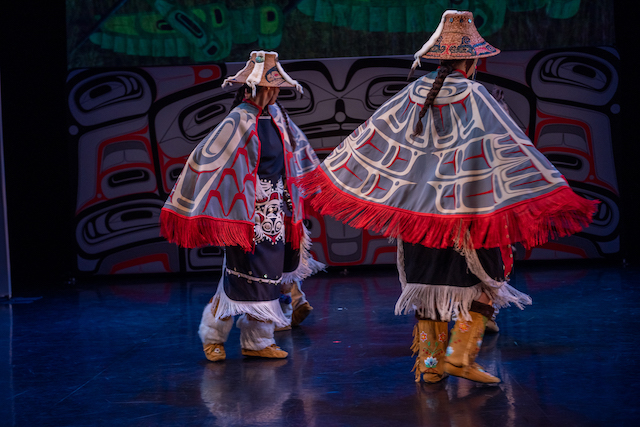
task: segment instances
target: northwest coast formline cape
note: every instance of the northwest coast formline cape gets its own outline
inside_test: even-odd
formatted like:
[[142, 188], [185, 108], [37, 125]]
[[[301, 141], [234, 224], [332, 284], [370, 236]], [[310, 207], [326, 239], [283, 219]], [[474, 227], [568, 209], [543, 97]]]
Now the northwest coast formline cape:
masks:
[[[207, 246], [239, 246], [247, 252], [254, 251], [254, 221], [256, 197], [261, 198], [258, 171], [260, 155], [260, 141], [257, 134], [257, 119], [262, 112], [261, 108], [252, 102], [246, 100], [230, 112], [228, 116], [202, 140], [190, 155], [161, 212], [161, 233], [168, 241], [187, 248]], [[307, 230], [303, 227], [304, 205], [300, 190], [293, 182], [295, 178], [314, 169], [319, 163], [303, 132], [289, 119], [288, 124], [295, 141], [295, 151], [290, 140], [283, 111], [276, 105], [269, 105], [268, 111], [279, 132], [284, 147], [286, 186], [292, 201], [292, 216], [287, 218], [285, 225], [287, 241], [292, 243], [293, 249], [301, 249], [311, 263], [308, 250], [311, 245]]]
[[551, 238], [574, 234], [590, 223], [598, 202], [586, 199], [574, 193], [563, 176], [538, 150], [482, 84], [468, 79], [457, 69], [447, 77], [433, 105], [423, 118], [424, 130], [422, 135], [413, 136], [416, 121], [437, 73], [429, 73], [410, 84], [391, 98], [334, 150], [318, 168], [298, 180], [304, 191], [313, 197], [311, 207], [357, 228], [363, 228], [392, 237], [434, 248], [503, 248], [503, 257], [512, 243], [520, 242], [527, 248], [545, 243]]

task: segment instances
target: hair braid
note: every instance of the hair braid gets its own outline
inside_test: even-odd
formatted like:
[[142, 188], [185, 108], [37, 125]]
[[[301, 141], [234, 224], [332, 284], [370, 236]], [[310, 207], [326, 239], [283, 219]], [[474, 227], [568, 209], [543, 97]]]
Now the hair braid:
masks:
[[421, 135], [423, 131], [423, 125], [422, 120], [428, 110], [432, 105], [444, 83], [445, 78], [454, 71], [454, 63], [457, 61], [449, 60], [442, 60], [436, 77], [432, 86], [426, 97], [425, 102], [419, 114], [419, 118], [415, 126], [413, 136]]
[[296, 141], [293, 134], [292, 133], [290, 128], [289, 119], [288, 113], [286, 111], [278, 101], [276, 101], [276, 103], [280, 109], [284, 117], [285, 122], [287, 131], [293, 151], [295, 151], [296, 147]]
[[249, 87], [248, 85], [244, 84], [237, 90], [237, 91], [233, 102], [231, 106], [230, 110], [232, 110], [236, 107], [241, 104], [245, 97], [246, 91]]

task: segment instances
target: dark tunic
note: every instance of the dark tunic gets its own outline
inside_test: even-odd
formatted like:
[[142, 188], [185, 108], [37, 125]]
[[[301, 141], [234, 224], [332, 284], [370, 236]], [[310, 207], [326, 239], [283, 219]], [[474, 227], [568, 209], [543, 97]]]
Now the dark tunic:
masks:
[[285, 266], [285, 204], [283, 200], [285, 172], [283, 143], [278, 130], [269, 115], [258, 118], [258, 136], [261, 144], [258, 171], [260, 182], [267, 196], [265, 199], [256, 200], [255, 235], [255, 251], [251, 253], [244, 252], [242, 248], [235, 246], [226, 247], [226, 270], [224, 276], [224, 291], [231, 300], [240, 301], [271, 301], [279, 298], [280, 294], [279, 286]]

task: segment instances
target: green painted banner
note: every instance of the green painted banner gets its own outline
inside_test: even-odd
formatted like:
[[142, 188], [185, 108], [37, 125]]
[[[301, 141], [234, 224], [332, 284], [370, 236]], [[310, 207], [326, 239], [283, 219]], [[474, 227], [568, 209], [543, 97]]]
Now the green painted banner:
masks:
[[67, 0], [68, 67], [178, 65], [245, 61], [250, 50], [277, 50], [283, 59], [301, 59], [341, 57], [400, 55], [411, 54], [419, 49], [438, 25], [442, 12], [447, 9], [469, 10], [473, 12], [479, 32], [491, 43], [503, 50], [516, 50], [595, 46], [611, 46], [615, 44], [612, 0], [300, 0], [294, 1], [272, 0], [209, 1], [205, 0]]

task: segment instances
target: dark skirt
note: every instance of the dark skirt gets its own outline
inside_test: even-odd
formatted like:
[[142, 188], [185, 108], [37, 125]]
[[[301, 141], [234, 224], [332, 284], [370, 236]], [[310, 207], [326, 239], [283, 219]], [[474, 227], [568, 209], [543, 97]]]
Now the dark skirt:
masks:
[[[403, 242], [404, 256], [404, 265], [407, 283], [416, 283], [432, 285], [444, 285], [460, 287], [470, 287], [478, 284], [482, 281], [469, 271], [465, 258], [452, 248], [440, 249], [428, 248], [421, 245]], [[505, 281], [504, 266], [499, 248], [490, 249], [477, 249], [476, 253], [486, 273], [495, 281]]]

